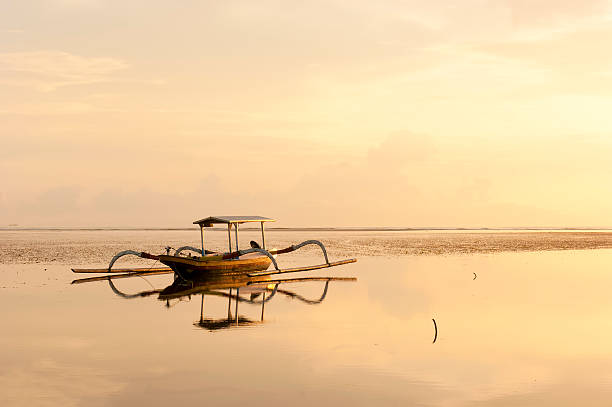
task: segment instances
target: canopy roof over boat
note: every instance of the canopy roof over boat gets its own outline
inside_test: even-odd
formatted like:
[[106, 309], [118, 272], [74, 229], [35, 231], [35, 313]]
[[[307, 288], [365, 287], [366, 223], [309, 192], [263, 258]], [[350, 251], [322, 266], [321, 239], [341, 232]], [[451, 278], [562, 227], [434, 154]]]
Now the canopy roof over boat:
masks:
[[201, 226], [207, 227], [211, 226], [215, 224], [239, 224], [249, 222], [265, 222], [276, 221], [273, 219], [260, 216], [211, 216], [206, 218], [198, 220], [193, 222], [193, 224], [197, 224]]

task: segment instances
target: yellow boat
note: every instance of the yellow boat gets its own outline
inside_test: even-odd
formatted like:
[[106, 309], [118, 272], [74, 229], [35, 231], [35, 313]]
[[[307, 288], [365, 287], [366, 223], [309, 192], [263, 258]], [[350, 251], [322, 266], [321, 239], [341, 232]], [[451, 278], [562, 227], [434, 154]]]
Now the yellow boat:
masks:
[[[250, 276], [261, 276], [310, 270], [335, 266], [355, 262], [357, 259], [349, 259], [332, 262], [329, 261], [325, 246], [317, 240], [309, 240], [278, 250], [267, 250], [266, 245], [264, 224], [275, 220], [260, 216], [211, 216], [192, 222], [200, 227], [201, 243], [201, 249], [190, 246], [183, 246], [175, 250], [174, 254], [170, 254], [171, 247], [166, 249], [166, 254], [155, 255], [150, 253], [127, 250], [121, 252], [113, 257], [107, 269], [72, 269], [76, 273], [93, 273], [140, 272], [144, 269], [138, 268], [111, 269], [115, 262], [120, 258], [127, 255], [133, 255], [143, 258], [157, 260], [168, 267], [148, 270], [166, 272], [174, 272], [181, 276], [195, 272], [227, 273], [234, 274], [246, 274]], [[276, 260], [277, 255], [291, 252], [307, 245], [318, 245], [321, 249], [325, 260], [324, 264], [284, 269], [280, 269]], [[205, 250], [204, 229], [220, 224], [227, 225], [228, 241], [228, 252], [221, 253]], [[262, 246], [253, 241], [248, 249], [239, 249], [238, 239], [239, 225], [245, 223], [259, 223], [261, 228]], [[234, 230], [235, 244], [232, 248], [232, 228]], [[183, 254], [183, 252], [195, 252], [196, 256]], [[270, 266], [274, 265], [274, 270], [266, 271]]]

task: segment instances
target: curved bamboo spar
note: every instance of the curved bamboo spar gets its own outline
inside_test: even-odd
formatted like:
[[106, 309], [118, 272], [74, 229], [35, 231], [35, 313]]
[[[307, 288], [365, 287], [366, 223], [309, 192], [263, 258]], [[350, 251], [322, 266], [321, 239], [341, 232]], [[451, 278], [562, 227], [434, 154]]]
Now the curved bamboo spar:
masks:
[[210, 256], [206, 257], [206, 261], [215, 260], [226, 260], [239, 257], [245, 254], [254, 253], [261, 253], [265, 255], [270, 258], [276, 270], [279, 270], [276, 260], [270, 252], [266, 250], [258, 248], [251, 248], [244, 250], [240, 250], [236, 252], [228, 253], [222, 255], [216, 256]]
[[121, 257], [127, 255], [134, 255], [139, 257], [153, 259], [153, 258], [157, 260], [157, 256], [154, 256], [144, 252], [139, 252], [131, 250], [126, 250], [120, 252], [113, 257], [110, 262], [108, 268], [108, 272], [111, 272], [111, 269], [114, 263]]
[[217, 256], [210, 256], [206, 258], [209, 260], [225, 260], [235, 258], [245, 254], [255, 252], [259, 252], [268, 255], [272, 260], [275, 265], [275, 269], [279, 270], [277, 266], [275, 261], [272, 256], [291, 252], [310, 244], [318, 245], [322, 250], [326, 263], [330, 264], [325, 246], [319, 241], [315, 240], [308, 240], [303, 242], [296, 245], [293, 245], [283, 249], [271, 250], [270, 251], [263, 249], [253, 248], [244, 250], [240, 250], [232, 252]]
[[174, 256], [178, 256], [181, 252], [185, 250], [189, 250], [200, 254], [202, 255], [203, 253], [201, 249], [196, 248], [192, 246], [182, 246], [175, 251]]
[[322, 249], [325, 260], [328, 265], [330, 263], [328, 257], [326, 250], [324, 246], [320, 241], [314, 240], [307, 240], [297, 245], [293, 245], [293, 250], [296, 250], [304, 246], [311, 244], [317, 245]]
[[296, 250], [302, 247], [307, 245], [312, 244], [318, 245], [322, 249], [325, 260], [328, 265], [329, 263], [328, 256], [326, 250], [324, 246], [320, 241], [314, 240], [308, 240], [303, 242], [296, 245], [293, 245], [283, 249], [275, 250], [271, 250], [270, 253], [274, 255], [275, 254], [282, 254], [291, 252]]

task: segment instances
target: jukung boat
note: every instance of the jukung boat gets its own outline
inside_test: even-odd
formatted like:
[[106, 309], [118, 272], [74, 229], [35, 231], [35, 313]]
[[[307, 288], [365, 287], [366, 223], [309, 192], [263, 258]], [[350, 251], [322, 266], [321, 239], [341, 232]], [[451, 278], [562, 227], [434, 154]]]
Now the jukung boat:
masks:
[[[117, 253], [111, 260], [107, 269], [72, 269], [76, 273], [130, 273], [147, 271], [149, 273], [164, 273], [173, 272], [180, 276], [185, 276], [195, 272], [203, 272], [233, 274], [245, 274], [249, 276], [265, 276], [326, 268], [355, 262], [357, 259], [348, 259], [330, 262], [324, 245], [319, 240], [307, 240], [295, 245], [280, 249], [267, 250], [264, 224], [275, 220], [260, 216], [212, 216], [192, 222], [200, 227], [201, 247], [183, 246], [170, 255], [171, 248], [166, 248], [166, 253], [157, 255], [131, 250], [127, 250]], [[283, 269], [279, 268], [276, 257], [281, 254], [289, 253], [308, 245], [315, 245], [321, 248], [325, 260], [323, 264]], [[223, 253], [205, 250], [204, 229], [220, 224], [227, 225], [228, 241], [228, 251]], [[157, 260], [168, 267], [162, 268], [134, 268], [112, 269], [114, 264], [120, 257], [132, 255], [147, 259]], [[251, 242], [251, 247], [246, 249], [239, 249], [239, 226], [245, 223], [260, 223], [262, 244]], [[235, 244], [232, 248], [232, 227], [234, 231]], [[273, 264], [274, 270], [266, 271]], [[190, 251], [198, 255], [190, 255]]]

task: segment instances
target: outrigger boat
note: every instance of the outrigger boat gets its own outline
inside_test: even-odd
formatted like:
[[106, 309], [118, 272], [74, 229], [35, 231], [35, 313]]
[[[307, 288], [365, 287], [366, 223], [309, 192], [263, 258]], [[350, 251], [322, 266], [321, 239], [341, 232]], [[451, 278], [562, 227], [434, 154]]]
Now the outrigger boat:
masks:
[[[156, 273], [160, 274], [173, 272], [180, 276], [186, 276], [195, 272], [219, 272], [228, 274], [245, 274], [250, 277], [259, 276], [265, 276], [326, 268], [355, 262], [357, 259], [347, 259], [333, 262], [329, 261], [326, 248], [319, 240], [309, 240], [278, 250], [267, 250], [266, 245], [264, 224], [275, 220], [259, 216], [212, 216], [192, 222], [200, 227], [201, 247], [183, 246], [179, 248], [171, 255], [170, 248], [166, 248], [166, 254], [155, 255], [150, 253], [127, 250], [117, 253], [111, 260], [107, 269], [71, 269], [76, 273], [119, 273], [123, 272], [128, 274], [141, 272]], [[307, 245], [316, 245], [320, 247], [325, 260], [324, 264], [284, 269], [280, 269], [276, 260], [277, 255], [293, 252]], [[227, 224], [228, 242], [228, 252], [222, 253], [205, 250], [204, 228], [209, 228], [219, 224]], [[250, 248], [240, 250], [238, 236], [239, 226], [244, 223], [260, 223], [261, 230], [262, 246], [253, 241]], [[168, 267], [162, 268], [134, 268], [112, 269], [115, 262], [120, 258], [127, 255], [134, 255], [142, 258], [157, 260]], [[232, 248], [232, 227], [235, 235], [235, 246]], [[200, 256], [185, 255], [182, 252], [194, 252]], [[274, 270], [266, 271], [270, 266], [274, 265]]]

